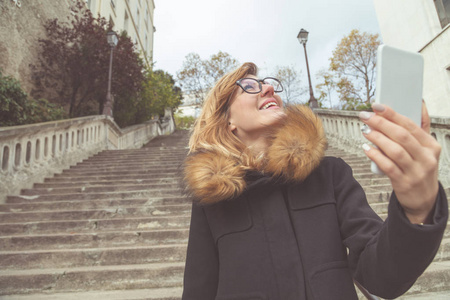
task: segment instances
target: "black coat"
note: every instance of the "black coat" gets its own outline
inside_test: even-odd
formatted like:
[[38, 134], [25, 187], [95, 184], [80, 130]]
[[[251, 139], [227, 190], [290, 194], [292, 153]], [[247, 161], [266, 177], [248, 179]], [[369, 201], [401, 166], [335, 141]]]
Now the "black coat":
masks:
[[351, 168], [340, 159], [325, 157], [314, 171], [301, 183], [284, 184], [266, 176], [248, 176], [246, 191], [233, 200], [205, 206], [193, 204], [184, 281], [183, 300], [234, 300], [243, 299], [292, 300], [311, 299], [320, 300], [341, 299], [346, 300], [357, 299], [353, 283], [353, 277], [373, 294], [386, 298], [395, 298], [407, 291], [432, 261], [438, 249], [447, 223], [448, 211], [446, 194], [440, 185], [432, 225], [414, 225], [406, 218], [394, 194], [390, 200], [387, 219], [384, 223], [369, 206], [363, 190], [353, 177]]

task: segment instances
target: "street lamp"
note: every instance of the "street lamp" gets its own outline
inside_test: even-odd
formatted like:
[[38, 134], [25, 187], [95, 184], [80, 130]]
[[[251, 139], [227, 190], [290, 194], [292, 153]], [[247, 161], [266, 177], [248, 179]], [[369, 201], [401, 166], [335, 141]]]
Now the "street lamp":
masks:
[[301, 45], [302, 44], [304, 48], [306, 62], [308, 77], [309, 84], [310, 98], [308, 102], [310, 107], [313, 108], [318, 108], [318, 103], [316, 99], [313, 94], [313, 92], [310, 75], [308, 60], [306, 48], [306, 44], [308, 39], [308, 34], [309, 34], [306, 30], [302, 29], [301, 29], [297, 37]]
[[113, 51], [116, 46], [118, 42], [118, 38], [116, 33], [113, 31], [111, 31], [107, 33], [107, 41], [111, 48], [110, 55], [109, 73], [108, 84], [106, 99], [103, 110], [103, 114], [112, 117], [112, 100], [111, 89], [112, 67], [113, 55]]

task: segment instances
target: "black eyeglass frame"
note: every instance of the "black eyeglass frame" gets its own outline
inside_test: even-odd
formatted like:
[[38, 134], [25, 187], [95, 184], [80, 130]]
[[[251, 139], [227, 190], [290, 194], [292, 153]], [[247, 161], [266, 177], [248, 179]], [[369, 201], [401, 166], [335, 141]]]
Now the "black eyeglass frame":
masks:
[[[264, 79], [248, 78], [242, 78], [236, 81], [236, 84], [246, 93], [253, 94], [257, 94], [261, 92], [262, 90], [262, 84], [268, 84], [264, 82], [264, 81], [268, 79], [274, 80], [278, 83], [281, 88], [281, 90], [275, 90], [275, 86], [274, 88], [274, 92], [277, 93], [279, 93], [283, 91], [284, 89], [282, 84], [281, 81], [276, 78], [272, 77], [265, 77]], [[242, 86], [241, 81], [246, 79], [253, 80], [257, 82], [259, 86], [259, 91], [255, 92], [250, 92], [248, 91]]]

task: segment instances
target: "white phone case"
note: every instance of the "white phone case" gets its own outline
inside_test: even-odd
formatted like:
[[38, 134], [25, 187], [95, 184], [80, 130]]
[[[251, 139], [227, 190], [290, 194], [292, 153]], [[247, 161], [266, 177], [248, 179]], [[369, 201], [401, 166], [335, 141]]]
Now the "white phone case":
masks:
[[[417, 125], [421, 126], [421, 109], [422, 105], [423, 73], [424, 61], [421, 54], [400, 49], [386, 45], [382, 45], [378, 47], [377, 58], [377, 73], [375, 97], [375, 103], [381, 103], [389, 106], [399, 113], [406, 116], [414, 121]], [[372, 172], [378, 174], [384, 174], [373, 161], [371, 167]]]

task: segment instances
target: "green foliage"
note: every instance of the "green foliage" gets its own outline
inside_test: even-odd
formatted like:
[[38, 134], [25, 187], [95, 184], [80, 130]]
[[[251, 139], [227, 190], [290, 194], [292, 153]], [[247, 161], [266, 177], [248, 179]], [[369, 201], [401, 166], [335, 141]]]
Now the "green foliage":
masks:
[[194, 124], [196, 119], [192, 116], [184, 116], [180, 114], [175, 113], [174, 115], [175, 125], [176, 123], [176, 128], [181, 129], [190, 129], [192, 128]]
[[156, 115], [163, 116], [165, 107], [175, 109], [181, 104], [182, 97], [180, 88], [175, 86], [175, 82], [170, 74], [161, 70], [148, 70], [145, 74], [145, 80], [144, 80], [141, 92], [137, 97], [127, 97], [116, 99], [114, 103], [114, 118], [117, 124], [122, 127], [141, 123], [150, 120]]
[[[68, 108], [70, 117], [76, 117], [102, 113], [107, 91], [109, 66], [111, 50], [106, 38], [107, 32], [111, 30], [112, 25], [101, 17], [94, 18], [91, 12], [85, 6], [84, 1], [77, 1], [75, 5], [71, 8], [75, 16], [68, 22], [62, 22], [56, 19], [48, 21], [45, 25], [47, 38], [39, 40], [42, 49], [39, 64], [34, 67], [34, 76], [36, 80], [36, 88], [32, 94], [37, 98], [44, 97], [55, 103], [60, 103]], [[143, 72], [143, 63], [133, 43], [126, 33], [118, 35], [118, 45], [113, 49], [112, 93], [116, 99], [123, 98], [135, 97], [140, 93], [144, 79]]]
[[21, 88], [19, 81], [9, 76], [4, 76], [0, 69], [0, 126], [10, 126], [34, 123], [57, 120], [65, 118], [66, 116], [64, 109], [50, 103], [44, 99], [35, 100], [33, 99], [29, 99], [27, 94]]

